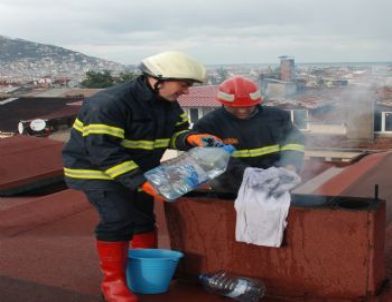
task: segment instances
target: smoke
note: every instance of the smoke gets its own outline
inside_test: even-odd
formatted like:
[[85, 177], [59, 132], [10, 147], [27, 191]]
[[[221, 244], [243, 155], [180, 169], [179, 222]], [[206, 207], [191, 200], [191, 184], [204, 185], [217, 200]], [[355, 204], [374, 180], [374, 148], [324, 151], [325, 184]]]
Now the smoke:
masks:
[[[309, 104], [309, 128], [306, 132], [306, 153], [307, 157], [301, 176], [303, 181], [302, 186], [296, 192], [310, 194], [317, 192], [317, 188], [329, 179], [334, 177], [342, 167], [351, 163], [359, 156], [360, 152], [379, 149], [380, 139], [376, 132], [380, 130], [381, 116], [381, 111], [392, 111], [391, 92], [391, 88], [387, 88], [389, 82], [388, 71], [388, 65], [377, 65], [377, 69], [366, 67], [346, 68], [345, 78], [348, 84], [335, 87], [318, 87], [306, 95], [309, 100], [317, 100], [317, 105], [306, 103], [306, 97], [302, 104], [305, 108]], [[319, 72], [327, 79], [337, 75], [340, 69], [330, 70], [329, 75]], [[390, 100], [389, 107], [385, 107]], [[379, 105], [382, 101], [384, 106]]]
[[346, 134], [348, 139], [352, 144], [364, 142], [372, 143], [374, 140], [374, 126], [375, 90], [364, 87], [355, 87], [345, 90], [343, 94], [342, 93], [343, 109], [345, 116]]
[[[324, 87], [319, 87], [310, 92], [313, 94], [306, 96], [317, 99], [317, 106], [312, 105], [309, 109], [309, 129], [308, 134], [311, 147], [338, 149], [355, 149], [367, 145], [369, 149], [375, 142], [375, 125], [380, 122], [379, 112], [380, 108], [380, 99], [379, 91], [387, 82], [387, 67], [385, 64], [384, 69], [379, 66], [376, 70], [368, 66], [364, 67], [333, 69], [325, 69], [329, 72], [324, 72], [321, 77], [327, 79], [333, 77], [338, 78], [339, 76], [348, 82], [344, 85], [329, 87], [325, 86], [331, 83], [324, 80]], [[302, 104], [306, 107], [308, 105], [305, 100]]]

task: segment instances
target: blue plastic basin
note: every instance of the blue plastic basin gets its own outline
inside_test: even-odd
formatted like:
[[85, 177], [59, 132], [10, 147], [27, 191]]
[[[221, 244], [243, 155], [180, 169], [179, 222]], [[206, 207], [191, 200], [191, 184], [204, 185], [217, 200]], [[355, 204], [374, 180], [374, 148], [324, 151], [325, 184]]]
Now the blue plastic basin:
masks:
[[177, 251], [162, 249], [130, 249], [128, 253], [127, 280], [128, 287], [135, 293], [148, 294], [157, 294], [166, 292], [168, 289], [180, 258], [183, 257], [183, 253]]

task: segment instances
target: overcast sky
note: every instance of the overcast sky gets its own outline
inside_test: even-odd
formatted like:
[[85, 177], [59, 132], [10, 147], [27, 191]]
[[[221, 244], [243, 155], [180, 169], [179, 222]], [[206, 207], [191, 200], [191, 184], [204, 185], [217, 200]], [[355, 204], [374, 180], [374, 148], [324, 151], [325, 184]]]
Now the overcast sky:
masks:
[[278, 55], [292, 55], [297, 62], [345, 62], [368, 61], [392, 61], [392, 0], [193, 0], [33, 0], [0, 0], [0, 35], [64, 47], [90, 55], [126, 64], [136, 64], [144, 57], [165, 50], [182, 50], [208, 64], [253, 63], [278, 63]]

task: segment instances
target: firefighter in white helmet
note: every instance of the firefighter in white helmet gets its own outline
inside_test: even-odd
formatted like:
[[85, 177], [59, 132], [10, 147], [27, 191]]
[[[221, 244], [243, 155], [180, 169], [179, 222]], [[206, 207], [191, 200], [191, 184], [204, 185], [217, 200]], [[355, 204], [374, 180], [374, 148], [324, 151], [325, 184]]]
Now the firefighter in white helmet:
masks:
[[216, 97], [217, 101], [224, 106], [211, 112], [195, 123], [193, 130], [210, 133], [219, 137], [227, 144], [232, 144], [236, 149], [229, 163], [227, 171], [221, 176], [211, 182], [211, 186], [216, 190], [223, 191], [237, 192], [241, 184], [244, 171], [246, 167], [268, 168], [273, 166], [286, 168], [295, 172], [300, 172], [303, 163], [304, 151], [304, 135], [292, 124], [289, 112], [274, 107], [261, 105], [263, 100], [260, 89], [254, 81], [242, 76], [236, 76], [228, 79], [219, 85]]
[[158, 194], [146, 180], [142, 173], [159, 165], [161, 157], [168, 147], [185, 151], [193, 146], [204, 146], [220, 139], [207, 134], [201, 134], [189, 130], [188, 118], [177, 102], [177, 98], [183, 94], [187, 94], [189, 87], [196, 83], [202, 83], [207, 75], [204, 66], [194, 59], [181, 52], [170, 51], [151, 56], [142, 60], [140, 67], [142, 74], [136, 80], [107, 89], [85, 100], [73, 126], [70, 139], [63, 151], [65, 179], [68, 186], [75, 189], [82, 190], [98, 212], [100, 220], [96, 228], [96, 244], [100, 262], [100, 266], [104, 276], [101, 288], [105, 300], [112, 302], [137, 302], [137, 297], [126, 286], [125, 269], [130, 241], [133, 248], [157, 248], [157, 233], [153, 211], [153, 200]]

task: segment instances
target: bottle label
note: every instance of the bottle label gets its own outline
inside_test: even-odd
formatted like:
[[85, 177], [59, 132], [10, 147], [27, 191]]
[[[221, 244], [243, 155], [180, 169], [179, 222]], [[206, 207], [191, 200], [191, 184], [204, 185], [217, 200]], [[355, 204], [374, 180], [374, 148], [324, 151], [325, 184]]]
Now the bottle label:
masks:
[[232, 291], [225, 295], [228, 297], [233, 298], [234, 298], [239, 296], [245, 293], [248, 287], [248, 282], [245, 280], [240, 280], [242, 279], [238, 280], [236, 285]]

